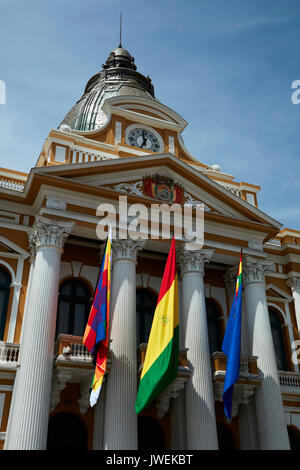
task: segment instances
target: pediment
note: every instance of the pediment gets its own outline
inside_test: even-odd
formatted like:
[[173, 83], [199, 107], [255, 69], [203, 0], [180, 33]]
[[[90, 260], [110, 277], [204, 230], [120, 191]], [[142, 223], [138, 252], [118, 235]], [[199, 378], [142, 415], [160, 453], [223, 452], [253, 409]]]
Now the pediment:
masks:
[[118, 96], [106, 100], [103, 106], [103, 110], [108, 114], [116, 114], [128, 119], [133, 122], [140, 122], [165, 129], [167, 128], [172, 129], [178, 132], [182, 132], [187, 125], [187, 122], [173, 110], [165, 105], [156, 100], [151, 100], [139, 97], [131, 96]]
[[267, 298], [277, 299], [279, 301], [283, 301], [288, 302], [292, 301], [292, 297], [287, 293], [286, 292], [275, 285], [271, 283], [266, 285], [266, 294]]
[[20, 256], [26, 258], [29, 256], [29, 253], [18, 245], [13, 242], [10, 240], [2, 236], [0, 236], [0, 254], [2, 254], [10, 256]]
[[184, 194], [184, 202], [193, 203], [199, 202], [204, 204], [206, 212], [241, 221], [259, 223], [279, 231], [281, 224], [265, 214], [258, 209], [235, 195], [188, 164], [169, 154], [161, 154], [159, 155], [149, 155], [86, 163], [49, 167], [34, 169], [33, 172], [65, 179], [78, 185], [84, 185], [89, 192], [87, 187], [102, 188], [112, 192], [132, 194], [138, 198], [148, 198], [143, 189], [143, 180], [147, 176], [159, 175], [163, 177], [172, 179], [176, 184], [183, 188]]

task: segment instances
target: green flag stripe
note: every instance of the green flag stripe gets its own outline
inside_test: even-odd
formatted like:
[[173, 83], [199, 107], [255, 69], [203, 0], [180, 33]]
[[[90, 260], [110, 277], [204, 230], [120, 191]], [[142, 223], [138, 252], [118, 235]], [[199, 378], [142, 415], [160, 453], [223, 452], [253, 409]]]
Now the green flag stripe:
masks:
[[139, 413], [161, 392], [176, 379], [178, 372], [179, 344], [179, 326], [177, 325], [174, 330], [174, 333], [172, 338], [168, 344], [144, 376], [140, 382], [135, 407], [136, 413]]

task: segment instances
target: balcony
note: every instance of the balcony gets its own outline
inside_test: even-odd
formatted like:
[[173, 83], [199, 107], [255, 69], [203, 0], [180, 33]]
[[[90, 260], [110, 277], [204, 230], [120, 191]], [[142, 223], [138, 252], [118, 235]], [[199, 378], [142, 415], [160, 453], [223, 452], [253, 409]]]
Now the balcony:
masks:
[[88, 366], [93, 365], [93, 359], [87, 348], [82, 344], [83, 337], [64, 334], [60, 334], [57, 338], [54, 351], [56, 365], [62, 363], [69, 364], [73, 366], [77, 364], [85, 364]]
[[[236, 417], [238, 412], [239, 404], [248, 404], [255, 391], [255, 389], [261, 385], [263, 376], [257, 365], [257, 356], [241, 356], [240, 365], [240, 370], [239, 379], [234, 388], [232, 411], [232, 417]], [[227, 356], [221, 352], [216, 352], [211, 355], [212, 363], [212, 370], [214, 393], [215, 401], [223, 401], [223, 391], [226, 372]]]
[[[184, 387], [191, 374], [191, 372], [188, 366], [187, 357], [187, 349], [179, 349], [179, 358], [178, 373], [177, 377], [174, 382], [167, 387], [156, 399], [155, 406], [158, 418], [162, 419], [170, 407], [170, 402], [172, 398], [177, 398], [180, 392]], [[138, 348], [138, 378], [139, 378], [144, 364], [147, 347], [147, 343], [142, 343]]]
[[[54, 367], [52, 379], [52, 384], [50, 408], [50, 413], [54, 410], [60, 401], [60, 393], [67, 385], [67, 383], [80, 383], [81, 394], [78, 401], [81, 413], [85, 414], [89, 407], [90, 386], [92, 381], [94, 370], [93, 357], [82, 343], [83, 337], [64, 334], [60, 334], [57, 338], [54, 350]], [[111, 363], [108, 356], [107, 365], [107, 373], [109, 372]]]

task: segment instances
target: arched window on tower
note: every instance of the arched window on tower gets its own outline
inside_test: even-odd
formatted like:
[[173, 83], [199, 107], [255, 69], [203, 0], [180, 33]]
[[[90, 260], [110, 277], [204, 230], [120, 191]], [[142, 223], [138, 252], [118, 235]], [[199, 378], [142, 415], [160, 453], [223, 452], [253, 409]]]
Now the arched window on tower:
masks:
[[217, 303], [213, 300], [209, 298], [206, 298], [206, 310], [207, 318], [208, 332], [210, 352], [211, 353], [222, 350], [221, 347], [222, 346], [220, 317], [222, 316], [221, 310]]
[[269, 306], [269, 315], [272, 334], [274, 347], [277, 366], [278, 370], [288, 370], [285, 347], [284, 344], [284, 340], [282, 328], [282, 322], [277, 311], [273, 308]]
[[3, 340], [6, 320], [8, 306], [10, 291], [11, 279], [9, 273], [4, 269], [0, 267], [0, 340]]
[[136, 295], [136, 299], [137, 337], [137, 345], [148, 342], [154, 314], [157, 302], [158, 297], [152, 290], [141, 288], [137, 290]]
[[69, 279], [62, 283], [59, 290], [59, 296], [57, 320], [56, 335], [61, 334], [68, 334], [76, 336], [83, 336], [88, 318], [91, 302], [91, 294], [89, 288], [82, 280], [72, 278], [74, 279]]

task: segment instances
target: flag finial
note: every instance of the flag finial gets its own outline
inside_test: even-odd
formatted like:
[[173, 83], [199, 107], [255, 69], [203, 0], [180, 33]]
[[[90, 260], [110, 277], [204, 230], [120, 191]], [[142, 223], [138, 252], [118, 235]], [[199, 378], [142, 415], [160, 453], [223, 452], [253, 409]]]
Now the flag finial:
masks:
[[123, 48], [122, 47], [122, 10], [120, 13], [120, 34], [119, 47]]

